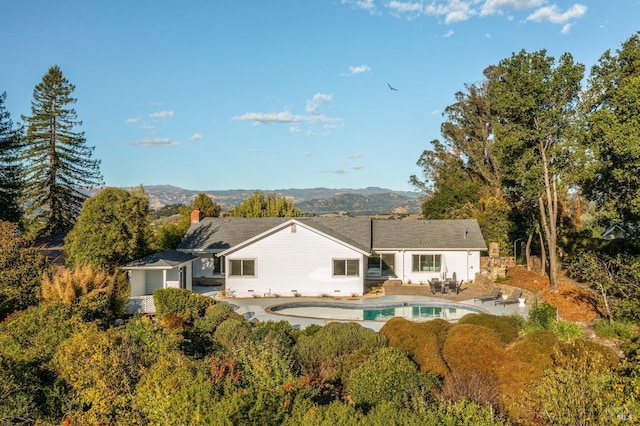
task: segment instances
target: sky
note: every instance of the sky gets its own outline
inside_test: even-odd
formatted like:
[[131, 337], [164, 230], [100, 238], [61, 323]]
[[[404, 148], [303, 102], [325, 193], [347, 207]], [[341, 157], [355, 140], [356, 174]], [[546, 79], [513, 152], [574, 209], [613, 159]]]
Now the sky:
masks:
[[422, 173], [416, 162], [432, 140], [439, 139], [444, 109], [455, 102], [455, 93], [483, 79], [482, 70], [522, 50], [533, 52], [543, 49], [556, 58], [567, 51], [589, 70], [606, 50], [615, 51], [640, 29], [640, 0], [407, 0], [195, 0], [187, 1], [153, 0], [2, 0], [0, 18], [0, 92], [8, 94], [5, 105], [15, 123], [30, 115], [34, 89], [51, 66], [58, 65], [74, 88], [75, 109], [88, 145], [94, 148], [106, 186], [124, 187], [167, 184], [194, 190], [313, 188], [362, 188], [374, 186], [410, 192], [409, 176]]

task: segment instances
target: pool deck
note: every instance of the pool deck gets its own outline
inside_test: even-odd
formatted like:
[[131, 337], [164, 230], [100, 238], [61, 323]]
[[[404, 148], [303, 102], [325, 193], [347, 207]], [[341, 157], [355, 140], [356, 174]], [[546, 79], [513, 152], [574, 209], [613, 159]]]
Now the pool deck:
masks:
[[[474, 302], [473, 298], [465, 300], [458, 300], [454, 301], [440, 297], [397, 295], [387, 295], [378, 297], [342, 298], [332, 298], [328, 297], [318, 298], [307, 297], [293, 298], [246, 298], [216, 299], [232, 306], [238, 314], [250, 321], [276, 321], [287, 320], [294, 328], [304, 328], [312, 324], [325, 325], [331, 322], [341, 322], [340, 320], [296, 317], [266, 312], [267, 308], [278, 304], [298, 302], [320, 302], [324, 303], [331, 302], [359, 305], [375, 305], [382, 304], [412, 302], [468, 305], [483, 309], [488, 313], [496, 315], [507, 315], [518, 314], [525, 317], [528, 315], [529, 306], [527, 302], [523, 308], [516, 304], [501, 306], [496, 306], [494, 302]], [[220, 289], [213, 287], [204, 287], [194, 286], [193, 291], [214, 298]], [[379, 331], [385, 321], [354, 321], [359, 323], [364, 327]]]

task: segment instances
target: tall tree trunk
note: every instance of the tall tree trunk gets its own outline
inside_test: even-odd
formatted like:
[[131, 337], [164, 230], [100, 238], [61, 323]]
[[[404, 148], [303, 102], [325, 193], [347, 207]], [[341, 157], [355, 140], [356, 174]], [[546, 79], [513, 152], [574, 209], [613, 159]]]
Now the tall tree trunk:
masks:
[[546, 274], [547, 264], [547, 260], [546, 249], [544, 240], [542, 232], [538, 232], [538, 234], [540, 242], [540, 251], [541, 265], [541, 269], [540, 273], [541, 275], [545, 275]]
[[528, 235], [528, 239], [527, 239], [525, 252], [527, 269], [529, 271], [531, 271], [532, 267], [531, 262], [531, 246], [534, 234], [535, 233], [531, 232]]
[[557, 222], [558, 200], [555, 174], [550, 178], [549, 169], [546, 156], [546, 148], [542, 141], [540, 144], [540, 153], [542, 161], [543, 173], [545, 187], [546, 205], [541, 195], [539, 199], [539, 204], [542, 226], [548, 249], [549, 267], [548, 273], [549, 277], [550, 289], [553, 292], [559, 289], [558, 276], [557, 233]]

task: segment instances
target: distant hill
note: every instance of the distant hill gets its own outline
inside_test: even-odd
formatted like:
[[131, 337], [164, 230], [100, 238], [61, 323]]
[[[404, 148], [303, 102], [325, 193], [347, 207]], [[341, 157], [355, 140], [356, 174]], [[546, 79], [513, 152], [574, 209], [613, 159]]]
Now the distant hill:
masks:
[[[354, 215], [397, 214], [420, 214], [421, 208], [421, 200], [417, 193], [409, 191], [395, 191], [388, 189], [376, 187], [371, 187], [359, 189], [333, 189], [321, 188], [297, 189], [293, 188], [262, 191], [266, 194], [274, 193], [279, 196], [285, 196], [306, 214], [347, 213]], [[211, 190], [196, 191], [169, 185], [152, 185], [143, 187], [149, 199], [151, 208], [157, 209], [170, 204], [190, 204], [197, 194], [202, 193], [207, 194], [226, 211], [239, 204], [254, 193], [257, 189]]]

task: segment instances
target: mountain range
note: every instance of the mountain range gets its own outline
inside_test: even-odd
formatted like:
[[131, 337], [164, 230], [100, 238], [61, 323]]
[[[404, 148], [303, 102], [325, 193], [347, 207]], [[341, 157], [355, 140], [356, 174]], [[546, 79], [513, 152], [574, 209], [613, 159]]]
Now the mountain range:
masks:
[[[353, 215], [409, 215], [420, 214], [421, 210], [422, 199], [416, 192], [406, 191], [397, 191], [376, 187], [370, 187], [359, 189], [335, 189], [319, 187], [321, 188], [296, 189], [296, 188], [261, 191], [267, 194], [273, 194], [286, 197], [306, 214], [318, 214], [345, 213]], [[189, 205], [198, 194], [204, 193], [210, 196], [212, 200], [221, 206], [223, 211], [227, 211], [255, 193], [256, 189], [210, 190], [189, 190], [170, 185], [152, 185], [143, 187], [149, 199], [151, 208], [157, 209], [170, 204], [182, 204]]]

